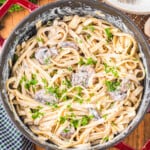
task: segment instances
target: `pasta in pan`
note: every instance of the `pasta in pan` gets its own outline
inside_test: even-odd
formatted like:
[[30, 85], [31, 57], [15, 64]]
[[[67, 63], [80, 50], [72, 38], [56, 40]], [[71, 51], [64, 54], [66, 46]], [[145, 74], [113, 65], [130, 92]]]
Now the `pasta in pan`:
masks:
[[61, 149], [70, 147], [89, 146], [100, 143], [101, 144], [111, 140], [125, 129], [136, 115], [136, 111], [141, 101], [143, 90], [142, 82], [145, 77], [145, 73], [143, 65], [140, 59], [140, 54], [135, 39], [130, 35], [121, 31], [117, 28], [105, 21], [100, 19], [94, 18], [90, 16], [83, 16], [81, 17], [76, 15], [74, 16], [66, 16], [62, 19], [57, 19], [38, 28], [37, 34], [28, 40], [17, 46], [15, 54], [18, 58], [12, 66], [12, 73], [10, 77], [7, 81], [6, 86], [11, 104], [15, 107], [19, 115], [32, 131], [34, 133], [42, 140], [49, 140], [59, 146]]

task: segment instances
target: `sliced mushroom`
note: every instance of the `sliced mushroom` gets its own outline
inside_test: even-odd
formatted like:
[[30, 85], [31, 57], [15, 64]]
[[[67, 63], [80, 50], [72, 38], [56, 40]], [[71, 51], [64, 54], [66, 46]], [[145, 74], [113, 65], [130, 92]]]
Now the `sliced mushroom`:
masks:
[[78, 71], [78, 72], [72, 74], [72, 84], [73, 86], [80, 85], [86, 87], [88, 87], [88, 82], [90, 77], [95, 73], [94, 69], [90, 66], [82, 66]]
[[56, 47], [52, 47], [48, 50], [51, 52], [51, 56], [57, 56], [58, 55], [58, 51]]
[[58, 51], [56, 47], [50, 47], [52, 48], [44, 47], [39, 47], [35, 54], [35, 58], [42, 64], [46, 64], [47, 63], [46, 59], [47, 61], [50, 57], [58, 55]]
[[116, 101], [119, 100], [124, 100], [126, 98], [127, 94], [127, 92], [117, 91], [113, 91], [115, 92], [111, 92], [109, 93], [112, 99]]
[[73, 126], [69, 126], [63, 130], [60, 134], [61, 137], [65, 139], [70, 139], [71, 137], [75, 132], [75, 128]]
[[127, 96], [127, 92], [129, 88], [130, 82], [130, 80], [125, 78], [126, 79], [123, 79], [120, 86], [117, 90], [113, 92], [109, 92], [110, 95], [112, 99], [117, 101], [118, 100], [124, 100]]
[[68, 41], [63, 41], [65, 42], [60, 42], [59, 45], [60, 47], [65, 48], [69, 48], [70, 47], [76, 50], [80, 49], [79, 48], [74, 42]]
[[44, 104], [47, 102], [50, 102], [48, 103], [53, 104], [58, 103], [58, 99], [53, 95], [48, 93], [46, 93], [44, 89], [37, 91], [34, 96], [34, 98], [35, 100]]

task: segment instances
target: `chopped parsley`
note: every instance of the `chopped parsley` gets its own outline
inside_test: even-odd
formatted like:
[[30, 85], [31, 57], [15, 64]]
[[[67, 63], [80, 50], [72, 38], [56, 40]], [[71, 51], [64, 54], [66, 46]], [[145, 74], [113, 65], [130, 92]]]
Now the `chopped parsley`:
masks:
[[108, 114], [105, 114], [101, 117], [104, 118], [106, 121]]
[[36, 79], [32, 79], [28, 81], [26, 81], [25, 86], [25, 88], [29, 90], [31, 86], [35, 86], [38, 82]]
[[32, 87], [35, 86], [38, 82], [36, 78], [36, 75], [34, 74], [32, 74], [32, 79], [31, 80], [27, 80], [27, 77], [25, 75], [21, 78], [20, 83], [21, 85], [24, 81], [25, 82], [24, 87], [29, 90], [32, 85]]
[[46, 102], [45, 104], [48, 106], [52, 106], [54, 108], [59, 108], [58, 104], [54, 103]]
[[105, 84], [106, 86], [108, 91], [111, 92], [112, 92], [116, 90], [119, 85], [120, 87], [120, 81], [107, 81], [106, 79]]
[[83, 42], [81, 39], [77, 38], [75, 38], [76, 42], [82, 44]]
[[83, 88], [82, 90], [82, 87], [78, 86], [76, 87], [75, 88], [75, 89], [78, 93], [79, 96], [81, 96]]
[[79, 103], [82, 104], [84, 100], [83, 99], [78, 97], [74, 97], [74, 100]]
[[67, 86], [68, 88], [72, 87], [71, 81], [66, 78], [67, 79], [63, 80], [63, 84]]
[[52, 103], [52, 107], [55, 108], [59, 108], [58, 104], [54, 103], [53, 105]]
[[88, 116], [86, 115], [84, 116], [80, 119], [76, 119], [76, 117], [74, 113], [71, 113], [71, 115], [61, 116], [59, 120], [60, 124], [62, 124], [66, 122], [64, 121], [69, 121], [74, 128], [76, 129], [80, 126], [84, 126], [88, 124], [89, 122], [93, 117], [93, 115]]
[[39, 111], [43, 108], [40, 106], [36, 107], [38, 108], [32, 109], [31, 108], [32, 118], [35, 119], [40, 118], [40, 117], [44, 115], [45, 114]]
[[93, 32], [95, 31], [95, 27], [93, 25], [90, 25], [86, 26], [82, 29], [85, 30], [91, 30], [89, 31]]
[[103, 64], [105, 68], [105, 72], [107, 73], [111, 73], [110, 72], [116, 77], [118, 77], [118, 75], [117, 68], [110, 66], [107, 64], [105, 63]]
[[67, 119], [66, 117], [62, 116], [61, 115], [59, 120], [60, 124], [64, 124]]
[[73, 110], [70, 103], [69, 105], [68, 103], [67, 108], [68, 109], [70, 110], [68, 111], [72, 111]]
[[112, 108], [114, 106], [114, 102], [112, 102], [109, 107], [110, 108]]
[[25, 74], [24, 77], [23, 75], [20, 81], [20, 85], [21, 84], [27, 80], [27, 78]]
[[47, 87], [46, 90], [47, 92], [53, 94], [58, 98], [60, 98], [62, 94], [59, 88], [60, 87], [55, 86], [57, 87]]
[[138, 58], [134, 58], [133, 61], [138, 61]]
[[48, 26], [52, 25], [52, 22], [49, 20], [47, 23]]
[[44, 39], [39, 37], [38, 37], [35, 39], [39, 42], [40, 42], [44, 43]]
[[82, 116], [81, 122], [81, 126], [84, 126], [88, 124], [91, 118], [90, 116], [84, 116], [83, 118]]
[[44, 62], [45, 64], [49, 64], [50, 62], [50, 57], [49, 57], [45, 59]]
[[112, 127], [113, 126], [115, 126], [117, 125], [113, 122], [111, 122]]
[[86, 64], [87, 65], [94, 65], [98, 62], [92, 59], [93, 58], [88, 58]]
[[73, 119], [72, 118], [71, 123], [76, 130], [79, 126], [79, 120], [77, 119]]
[[[54, 95], [58, 98], [61, 98], [63, 94], [65, 94], [67, 91], [67, 89], [64, 89], [60, 90], [58, 86], [53, 87], [49, 86], [50, 87], [45, 87], [47, 93], [53, 94]], [[63, 98], [65, 99], [65, 95]], [[66, 98], [67, 100], [67, 97]]]
[[86, 64], [85, 63], [83, 59], [84, 58], [80, 58], [79, 64], [82, 65]]
[[56, 92], [56, 88], [52, 87], [47, 87], [47, 92], [53, 94], [57, 93]]
[[106, 142], [109, 141], [109, 137], [107, 136], [102, 139], [105, 143]]
[[81, 56], [79, 63], [81, 65], [96, 65], [97, 61], [93, 60], [91, 57], [86, 59], [87, 60], [83, 60], [83, 58]]
[[67, 68], [69, 71], [73, 71], [73, 68], [71, 66]]
[[85, 100], [88, 102], [90, 102], [92, 100], [89, 98]]
[[42, 78], [42, 81], [44, 85], [44, 87], [47, 87], [48, 85], [48, 83], [46, 79], [44, 78]]
[[105, 28], [105, 32], [107, 37], [107, 41], [110, 42], [112, 40], [113, 36], [113, 35], [110, 30], [110, 28]]
[[62, 131], [64, 131], [64, 133], [68, 133], [70, 130], [71, 129], [66, 128]]
[[68, 97], [66, 96], [67, 95], [63, 96], [62, 100], [65, 101], [67, 101]]
[[20, 57], [16, 54], [14, 54], [13, 62], [15, 63], [18, 59]]
[[87, 39], [90, 39], [91, 37], [91, 35], [89, 33], [87, 36]]

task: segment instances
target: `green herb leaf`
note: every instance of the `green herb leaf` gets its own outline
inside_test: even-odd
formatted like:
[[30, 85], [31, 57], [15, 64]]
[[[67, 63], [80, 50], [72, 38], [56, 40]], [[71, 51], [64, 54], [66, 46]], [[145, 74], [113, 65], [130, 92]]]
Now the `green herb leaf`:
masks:
[[47, 79], [43, 78], [42, 79], [43, 84], [44, 82], [44, 87], [47, 87], [48, 85]]
[[79, 120], [77, 119], [73, 120], [71, 120], [71, 123], [76, 130], [79, 126]]
[[45, 59], [44, 62], [45, 64], [49, 64], [50, 62], [50, 57], [49, 57]]
[[82, 98], [74, 97], [74, 100], [79, 103], [82, 104], [84, 100]]
[[112, 40], [113, 36], [113, 35], [110, 30], [110, 28], [105, 28], [105, 32], [107, 37], [107, 40], [108, 42]]
[[53, 94], [55, 94], [56, 90], [54, 87], [47, 87], [47, 92]]
[[32, 118], [35, 119], [39, 118], [45, 114], [41, 112], [34, 112], [36, 113], [32, 114]]
[[78, 86], [79, 87], [75, 87], [75, 89], [78, 93], [79, 96], [81, 96], [83, 88], [82, 90], [82, 87]]
[[134, 58], [133, 61], [138, 61], [139, 59], [138, 58]]
[[84, 126], [88, 124], [90, 120], [91, 119], [87, 116], [83, 116], [85, 117], [82, 117], [81, 122], [81, 126]]
[[87, 26], [86, 26], [82, 29], [85, 30], [91, 30], [93, 33], [95, 31], [95, 27], [93, 25], [89, 25]]
[[101, 117], [104, 118], [106, 121], [108, 114], [105, 114]]
[[54, 103], [53, 105], [52, 103], [52, 107], [55, 108], [59, 108], [58, 104]]
[[27, 80], [27, 77], [25, 75], [21, 78], [20, 83], [21, 84]]
[[105, 84], [107, 86], [107, 90], [110, 92], [112, 92], [116, 90], [119, 85], [120, 87], [120, 82], [118, 81], [107, 81], [106, 79]]
[[92, 59], [93, 58], [88, 58], [86, 64], [87, 65], [94, 65], [98, 62]]
[[39, 111], [43, 108], [40, 106], [36, 107], [38, 108], [32, 109], [31, 108], [32, 118], [35, 119], [40, 118], [40, 117], [44, 115], [45, 114]]
[[71, 129], [65, 128], [63, 131], [66, 133], [68, 133], [70, 130]]
[[109, 141], [109, 137], [107, 136], [102, 139], [102, 140], [106, 142]]
[[57, 103], [53, 103], [48, 102], [44, 103], [48, 106], [50, 106], [54, 108], [59, 108], [58, 104]]
[[83, 42], [81, 39], [77, 38], [75, 38], [76, 42], [82, 44]]
[[73, 69], [71, 66], [69, 67], [68, 68], [69, 71], [73, 71]]
[[33, 79], [29, 81], [26, 81], [25, 86], [25, 88], [29, 90], [31, 86], [33, 86], [37, 84], [39, 82], [35, 79]]
[[64, 95], [66, 96], [63, 96], [62, 100], [65, 101], [67, 101], [68, 97], [69, 96]]
[[81, 65], [94, 65], [98, 62], [94, 60], [92, 58], [88, 58], [85, 60], [84, 61], [82, 57], [81, 56], [79, 63]]
[[105, 68], [105, 72], [107, 73], [111, 73], [110, 72], [116, 77], [118, 77], [118, 75], [117, 68], [109, 66], [109, 65], [105, 63], [103, 64]]
[[36, 75], [34, 74], [32, 74], [32, 79], [30, 80], [25, 79], [27, 78], [22, 78], [24, 79], [20, 81], [25, 81], [25, 88], [29, 90], [32, 85], [32, 87], [35, 86], [38, 82], [36, 78]]
[[39, 82], [35, 79], [31, 79], [33, 80], [30, 80], [29, 84], [31, 85], [35, 85]]
[[91, 35], [89, 33], [87, 36], [87, 39], [90, 39], [91, 37]]
[[112, 127], [113, 126], [115, 126], [117, 125], [113, 122], [111, 122]]
[[49, 20], [47, 23], [48, 26], [52, 25], [52, 22]]
[[86, 64], [85, 63], [83, 59], [84, 58], [80, 58], [79, 64], [82, 65]]
[[43, 39], [39, 37], [38, 37], [35, 39], [39, 42], [40, 42], [44, 43], [44, 39]]
[[94, 116], [92, 115], [88, 115], [90, 116], [83, 116], [81, 120], [81, 126], [84, 126], [88, 124], [90, 120], [94, 118]]
[[69, 105], [68, 103], [67, 108], [68, 109], [70, 110], [68, 111], [72, 111], [73, 110], [70, 103]]
[[63, 80], [63, 84], [67, 86], [68, 88], [72, 87], [71, 81], [66, 78], [67, 79]]
[[49, 102], [44, 103], [48, 106], [51, 106], [51, 103]]
[[64, 124], [67, 118], [63, 116], [60, 116], [60, 120], [59, 118], [60, 124]]
[[60, 87], [55, 86], [57, 87], [46, 87], [46, 92], [49, 93], [54, 94], [57, 98], [61, 98], [62, 95], [67, 92], [67, 89], [63, 89], [62, 91], [58, 88]]
[[19, 58], [17, 54], [14, 54], [14, 59], [13, 57], [14, 64], [18, 59]]
[[114, 104], [114, 102], [112, 102], [109, 107], [110, 108], [112, 108]]

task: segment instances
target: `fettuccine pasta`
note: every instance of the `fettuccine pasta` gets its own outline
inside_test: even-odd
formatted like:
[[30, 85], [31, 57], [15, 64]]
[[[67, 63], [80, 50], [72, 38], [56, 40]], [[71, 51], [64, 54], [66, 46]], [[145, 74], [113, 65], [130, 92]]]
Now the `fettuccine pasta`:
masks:
[[7, 81], [6, 86], [11, 104], [15, 107], [19, 115], [32, 131], [37, 135], [40, 140], [49, 140], [61, 148], [76, 147], [89, 147], [96, 144], [101, 144], [111, 140], [126, 128], [136, 115], [136, 111], [141, 101], [143, 90], [142, 82], [145, 77], [145, 73], [143, 65], [140, 59], [140, 54], [135, 39], [129, 34], [123, 32], [106, 21], [88, 16], [66, 16], [62, 19], [56, 19], [42, 26], [37, 29], [37, 34], [28, 40], [17, 46], [15, 54], [16, 62], [11, 66], [12, 72], [10, 77]]

